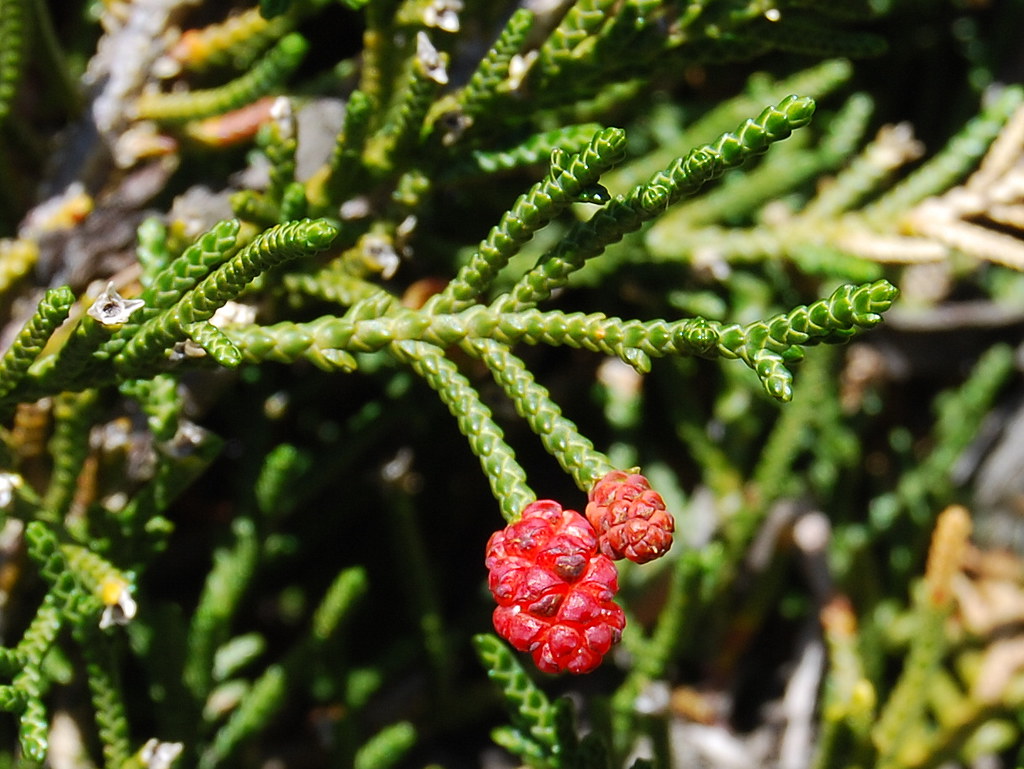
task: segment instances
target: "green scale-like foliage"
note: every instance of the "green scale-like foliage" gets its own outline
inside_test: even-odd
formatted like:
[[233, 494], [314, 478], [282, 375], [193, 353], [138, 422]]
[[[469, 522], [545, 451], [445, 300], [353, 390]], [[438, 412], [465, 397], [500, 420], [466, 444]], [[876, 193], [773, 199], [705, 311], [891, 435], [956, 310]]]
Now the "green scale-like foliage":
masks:
[[792, 95], [775, 107], [766, 108], [756, 120], [748, 120], [733, 134], [725, 134], [714, 144], [695, 149], [652, 177], [648, 183], [637, 186], [627, 196], [618, 196], [596, 212], [592, 218], [575, 226], [548, 255], [510, 291], [500, 305], [506, 309], [525, 309], [545, 300], [557, 288], [565, 284], [570, 274], [579, 268], [586, 259], [596, 256], [625, 235], [661, 213], [670, 205], [684, 196], [695, 192], [705, 183], [719, 176], [727, 168], [735, 166], [766, 150], [771, 143], [788, 137], [793, 130], [808, 123], [814, 111], [814, 101]]
[[[78, 717], [86, 763], [117, 769], [213, 768], [272, 761], [378, 769], [409, 763], [472, 764], [462, 731], [488, 723], [493, 741], [529, 769], [618, 769], [714, 762], [675, 754], [679, 721], [728, 742], [751, 766], [771, 763], [715, 698], [727, 689], [738, 714], [787, 672], [775, 661], [825, 654], [806, 719], [772, 727], [786, 751], [805, 724], [821, 767], [874, 760], [891, 769], [958, 763], [1019, 751], [1020, 724], [994, 718], [1019, 711], [1024, 682], [982, 703], [973, 687], [995, 644], [965, 611], [931, 611], [909, 590], [938, 507], [969, 498], [961, 480], [985, 449], [976, 438], [1015, 370], [1011, 349], [995, 346], [943, 373], [945, 391], [933, 399], [930, 377], [909, 378], [932, 400], [933, 425], [897, 396], [897, 372], [928, 352], [902, 329], [931, 322], [928, 290], [950, 302], [985, 296], [992, 327], [1011, 328], [1021, 289], [1007, 256], [978, 271], [963, 226], [1018, 246], [1021, 88], [1004, 87], [937, 153], [906, 139], [891, 161], [892, 134], [868, 132], [895, 118], [873, 72], [845, 59], [885, 55], [899, 3], [579, 0], [547, 9], [467, 0], [263, 0], [233, 10], [140, 3], [81, 3], [54, 28], [44, 3], [0, 0], [0, 165], [5, 175], [0, 253], [19, 260], [2, 289], [8, 346], [0, 361], [4, 459], [0, 496], [6, 517], [0, 590], [10, 646], [0, 647], [0, 706], [20, 744], [0, 747], [0, 763], [59, 761], [48, 745], [69, 701], [93, 708]], [[534, 674], [488, 626], [481, 552], [487, 535], [570, 478], [576, 489], [562, 507], [581, 511], [599, 478], [640, 464], [676, 515], [675, 548], [659, 563], [615, 565], [626, 631], [593, 678], [571, 689]], [[953, 37], [973, 67], [990, 55], [968, 45], [976, 10], [957, 7], [937, 22], [922, 6], [902, 50]], [[821, 645], [757, 654], [775, 616]], [[129, 239], [81, 248], [113, 219], [137, 224], [133, 263]], [[938, 137], [970, 100], [956, 93], [919, 133]], [[888, 247], [913, 241], [935, 272], [895, 266]], [[885, 356], [870, 333], [904, 295]], [[436, 420], [451, 416], [465, 443], [439, 446]], [[46, 169], [42, 142], [63, 115], [70, 120]], [[460, 663], [471, 641], [493, 686]], [[111, 322], [87, 302], [110, 282], [101, 302], [124, 312]], [[485, 477], [493, 502], [460, 475], [468, 467]], [[60, 194], [31, 211], [22, 188]], [[200, 140], [194, 121], [211, 118], [220, 138]], [[813, 345], [836, 345], [801, 369], [796, 365]], [[859, 354], [886, 359], [860, 380]], [[738, 86], [747, 60], [767, 71]], [[114, 119], [89, 126], [113, 102]], [[828, 624], [840, 606], [849, 623]]]
[[37, 307], [33, 316], [22, 329], [0, 361], [0, 397], [8, 395], [16, 387], [43, 350], [44, 346], [58, 326], [67, 318], [75, 297], [67, 287], [49, 290]]
[[492, 491], [501, 504], [502, 513], [508, 521], [516, 518], [523, 508], [536, 497], [525, 483], [525, 473], [515, 459], [514, 453], [504, 440], [501, 428], [494, 422], [489, 408], [483, 403], [470, 383], [458, 370], [455, 364], [445, 358], [439, 349], [422, 342], [396, 342], [392, 348], [398, 358], [407, 362], [437, 392], [459, 424], [460, 430], [470, 443], [470, 447], [478, 458], [491, 486]]
[[522, 758], [539, 762], [543, 766], [560, 766], [556, 708], [547, 697], [530, 679], [526, 672], [504, 644], [494, 635], [477, 635], [473, 640], [476, 651], [491, 678], [501, 690], [512, 719], [512, 730], [505, 732], [502, 741], [509, 747], [514, 748]]
[[228, 84], [213, 89], [176, 94], [155, 94], [143, 99], [137, 107], [138, 118], [171, 122], [181, 122], [200, 119], [222, 114], [250, 103], [261, 96], [269, 94], [297, 69], [308, 50], [308, 42], [299, 34], [293, 33], [284, 37], [245, 74]]
[[[114, 361], [126, 375], [139, 373], [144, 365], [163, 355], [168, 348], [190, 336], [193, 325], [208, 321], [219, 308], [235, 297], [262, 272], [282, 262], [326, 248], [337, 234], [337, 229], [323, 220], [306, 220], [278, 226], [262, 233], [229, 261], [203, 279], [176, 305], [143, 324]], [[198, 260], [206, 253], [223, 254], [223, 247], [216, 241], [193, 254]], [[225, 234], [217, 238], [233, 238], [232, 231], [237, 232], [237, 225], [224, 225]], [[185, 272], [191, 258], [180, 264]], [[221, 344], [220, 337], [216, 337], [217, 344]]]
[[248, 359], [291, 362], [306, 356], [315, 361], [332, 352], [351, 350], [363, 352], [376, 351], [397, 342], [420, 341], [443, 347], [455, 343], [489, 339], [507, 344], [520, 342], [578, 347], [620, 357], [643, 373], [650, 369], [650, 357], [673, 355], [738, 358], [754, 369], [770, 394], [784, 401], [791, 397], [791, 376], [785, 362], [800, 359], [802, 345], [844, 341], [858, 331], [877, 325], [899, 292], [885, 280], [867, 284], [840, 287], [831, 297], [760, 322], [745, 325], [717, 323], [700, 318], [671, 322], [623, 320], [598, 314], [565, 314], [555, 311], [500, 312], [491, 307], [478, 306], [453, 315], [428, 315], [420, 312], [396, 310], [384, 317], [367, 319], [325, 318], [304, 325], [288, 324], [229, 332], [230, 339]]
[[0, 6], [0, 123], [6, 122], [12, 108], [12, 103], [20, 83], [27, 43], [26, 24], [28, 13], [28, 0], [5, 0]]

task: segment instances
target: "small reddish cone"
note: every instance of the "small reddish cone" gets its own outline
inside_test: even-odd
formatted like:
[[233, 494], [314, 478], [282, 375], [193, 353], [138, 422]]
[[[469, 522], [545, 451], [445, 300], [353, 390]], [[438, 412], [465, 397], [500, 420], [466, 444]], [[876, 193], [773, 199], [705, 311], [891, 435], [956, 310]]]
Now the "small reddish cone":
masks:
[[645, 563], [662, 556], [670, 549], [673, 540], [674, 518], [667, 511], [662, 496], [652, 489], [648, 480], [642, 475], [613, 470], [594, 484], [589, 494], [586, 516], [598, 534], [601, 552], [615, 560], [626, 558], [637, 563]]
[[596, 668], [613, 645], [620, 640], [625, 621], [622, 609], [612, 601], [617, 589], [617, 570], [611, 560], [599, 552], [597, 537], [591, 525], [578, 512], [563, 509], [556, 501], [542, 500], [527, 505], [519, 520], [492, 535], [487, 546], [485, 563], [489, 571], [489, 587], [498, 604], [492, 617], [496, 631], [519, 651], [530, 652], [538, 668], [545, 672], [587, 673]]

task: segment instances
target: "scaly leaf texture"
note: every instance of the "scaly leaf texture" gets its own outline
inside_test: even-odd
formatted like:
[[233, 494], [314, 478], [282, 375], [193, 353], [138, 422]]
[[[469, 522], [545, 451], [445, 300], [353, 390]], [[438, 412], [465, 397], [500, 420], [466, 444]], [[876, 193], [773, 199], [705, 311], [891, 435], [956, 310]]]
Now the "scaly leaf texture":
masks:
[[446, 288], [428, 302], [429, 311], [439, 312], [465, 308], [489, 286], [497, 274], [526, 241], [578, 198], [581, 192], [598, 181], [601, 174], [621, 158], [625, 148], [625, 135], [622, 129], [602, 130], [594, 136], [587, 148], [564, 161], [558, 171], [553, 169], [544, 179], [518, 198], [511, 208], [501, 219]]
[[340, 571], [331, 584], [313, 615], [312, 624], [312, 636], [318, 642], [323, 643], [331, 637], [346, 620], [357, 605], [369, 592], [369, 581], [365, 570], [361, 567], [350, 567]]
[[213, 67], [229, 65], [237, 69], [247, 68], [271, 42], [280, 38], [295, 24], [289, 16], [282, 16], [269, 21], [260, 14], [259, 9], [248, 8], [230, 16], [223, 21], [198, 29], [186, 30], [170, 53], [185, 70], [200, 72]]
[[190, 324], [208, 321], [219, 308], [242, 292], [248, 284], [266, 270], [284, 262], [328, 248], [337, 234], [337, 228], [323, 219], [292, 222], [270, 228], [259, 235], [241, 251], [201, 281], [174, 305], [146, 322], [138, 329], [115, 359], [115, 364], [123, 376], [135, 379], [177, 343], [187, 339]]
[[508, 294], [499, 299], [497, 306], [506, 311], [529, 308], [548, 298], [555, 289], [565, 285], [570, 275], [582, 266], [586, 260], [602, 253], [606, 247], [662, 213], [677, 200], [696, 191], [707, 182], [719, 176], [728, 168], [737, 166], [749, 158], [762, 153], [774, 142], [787, 138], [795, 129], [809, 123], [814, 110], [814, 101], [808, 98], [789, 96], [775, 107], [768, 107], [754, 120], [748, 120], [733, 133], [724, 134], [715, 143], [693, 150], [624, 196], [620, 195], [598, 210], [590, 219], [573, 226], [556, 247], [543, 256], [538, 264], [518, 281]]
[[228, 547], [218, 549], [214, 554], [213, 566], [208, 575], [190, 626], [188, 637], [188, 659], [183, 678], [196, 699], [202, 701], [210, 692], [214, 652], [228, 637], [231, 620], [258, 564], [259, 548], [255, 527], [250, 519], [238, 518], [233, 525], [234, 542]]
[[326, 200], [320, 201], [316, 193], [310, 192], [310, 198], [327, 207], [332, 202], [335, 206], [349, 197], [364, 168], [362, 159], [374, 114], [374, 102], [365, 94], [358, 90], [351, 93], [346, 104], [344, 123], [335, 141], [335, 145], [326, 168], [326, 177], [321, 183]]
[[102, 556], [86, 547], [78, 545], [66, 544], [61, 548], [67, 564], [81, 585], [88, 590], [92, 591], [97, 600], [106, 603], [101, 596], [106, 582], [116, 582], [126, 586], [131, 583], [131, 579]]
[[171, 260], [171, 255], [168, 246], [168, 228], [159, 217], [151, 216], [141, 222], [137, 230], [137, 238], [136, 257], [141, 269], [140, 282], [146, 290], [158, 279]]
[[147, 417], [147, 425], [157, 441], [170, 441], [178, 431], [181, 415], [184, 405], [183, 398], [179, 392], [177, 378], [167, 374], [160, 374], [151, 379], [145, 380], [132, 380], [122, 383], [120, 390], [122, 394], [137, 401]]
[[480, 62], [463, 89], [457, 95], [457, 106], [462, 113], [472, 119], [486, 118], [488, 109], [499, 94], [503, 85], [508, 81], [510, 62], [523, 48], [534, 21], [534, 13], [526, 8], [518, 8], [512, 14], [492, 47]]
[[896, 758], [907, 739], [915, 736], [913, 730], [907, 728], [909, 724], [920, 723], [927, 711], [931, 684], [951, 643], [944, 628], [949, 612], [947, 607], [936, 607], [924, 598], [926, 592], [923, 584], [919, 584], [914, 603], [914, 630], [902, 670], [894, 688], [881, 708], [871, 733], [872, 740], [878, 752], [876, 766], [892, 769], [905, 765]]
[[757, 19], [743, 29], [739, 37], [761, 44], [768, 44], [773, 50], [821, 58], [844, 57], [855, 59], [880, 56], [887, 48], [885, 38], [865, 32], [848, 30], [838, 27], [833, 20], [819, 18], [814, 15], [794, 10], [786, 10], [779, 21], [771, 21], [765, 18]]
[[500, 312], [491, 307], [477, 306], [449, 315], [429, 315], [424, 312], [393, 308], [385, 318], [373, 313], [365, 319], [325, 316], [306, 324], [282, 323], [269, 327], [255, 326], [226, 332], [247, 360], [293, 362], [304, 357], [315, 362], [328, 354], [377, 351], [393, 343], [424, 342], [442, 349], [454, 344], [487, 338], [508, 345], [519, 342], [577, 347], [616, 356], [643, 373], [650, 369], [650, 358], [671, 355], [740, 358], [753, 368], [763, 367], [765, 381], [771, 375], [782, 377], [768, 382], [785, 396], [789, 373], [783, 369], [766, 368], [762, 361], [776, 362], [800, 358], [800, 345], [843, 341], [860, 329], [876, 325], [895, 298], [895, 288], [884, 280], [858, 286], [842, 286], [829, 298], [747, 326], [717, 323], [700, 318], [666, 321], [621, 320], [598, 313], [589, 314], [531, 310], [515, 313]]
[[[269, 200], [280, 205], [286, 190], [295, 180], [297, 141], [297, 128], [290, 101], [279, 96], [274, 108], [274, 117], [263, 129], [261, 133], [263, 147], [269, 166], [269, 181], [266, 193]], [[280, 104], [286, 105], [283, 109], [277, 110]]]
[[294, 508], [293, 495], [312, 464], [312, 458], [309, 453], [298, 448], [292, 444], [279, 444], [270, 451], [265, 458], [254, 488], [254, 492], [258, 507], [268, 517], [278, 518], [290, 512]]
[[493, 420], [490, 410], [481, 400], [476, 390], [452, 361], [446, 358], [440, 349], [425, 342], [396, 342], [390, 349], [396, 357], [406, 363], [436, 391], [457, 421], [460, 431], [466, 437], [488, 480], [492, 493], [499, 502], [502, 514], [508, 522], [516, 519], [524, 508], [536, 498], [526, 482], [525, 472], [516, 460], [514, 452], [505, 441], [503, 431]]
[[88, 315], [81, 315], [68, 338], [54, 356], [48, 356], [38, 368], [31, 373], [36, 375], [34, 384], [48, 390], [71, 389], [79, 389], [87, 385], [97, 369], [102, 355], [101, 348], [110, 341], [118, 327], [105, 325]]
[[19, 721], [19, 742], [23, 754], [29, 761], [40, 763], [45, 760], [49, 745], [48, 741], [49, 723], [45, 706], [39, 698], [28, 698]]
[[368, 739], [356, 752], [353, 763], [354, 769], [388, 769], [402, 760], [415, 744], [417, 737], [416, 729], [410, 722], [402, 721], [385, 727]]
[[[27, 523], [25, 530], [25, 538], [28, 554], [39, 567], [41, 576], [52, 586], [59, 584], [63, 587], [69, 587], [65, 579], [69, 572], [57, 536], [49, 526], [37, 521]], [[67, 597], [61, 594], [61, 598]]]
[[614, 469], [607, 457], [595, 449], [592, 442], [580, 433], [574, 423], [563, 415], [558, 405], [552, 400], [548, 391], [536, 381], [524, 362], [513, 354], [506, 346], [492, 340], [474, 340], [464, 347], [469, 352], [482, 360], [513, 403], [519, 415], [526, 419], [534, 433], [539, 436], [546, 450], [557, 459], [562, 468], [569, 473], [582, 491], [589, 491], [595, 482]]
[[[4, 685], [0, 687], [0, 710], [16, 714], [21, 714], [25, 709], [28, 697], [24, 691], [18, 689], [11, 685]], [[4, 649], [3, 652], [11, 652], [11, 650]]]
[[777, 316], [767, 321], [741, 326], [734, 324], [718, 328], [718, 351], [724, 357], [738, 357], [756, 371], [768, 393], [779, 400], [787, 401], [792, 398], [792, 376], [784, 364], [786, 360], [800, 359], [802, 345], [842, 342], [862, 329], [873, 327], [882, 321], [881, 313], [886, 311], [896, 299], [899, 291], [887, 281], [881, 280], [869, 284], [841, 286], [828, 298]]
[[81, 393], [64, 393], [56, 398], [54, 404], [54, 430], [48, 444], [48, 449], [53, 461], [53, 467], [47, 487], [41, 503], [40, 518], [51, 523], [62, 522], [70, 509], [75, 494], [78, 478], [90, 450], [89, 442], [90, 432], [96, 417], [99, 400], [97, 390], [88, 390]]
[[184, 325], [183, 330], [189, 339], [213, 359], [218, 365], [228, 368], [236, 368], [242, 361], [241, 354], [231, 341], [226, 337], [220, 329], [208, 322], [198, 322]]
[[12, 682], [13, 688], [24, 693], [25, 703], [19, 719], [19, 739], [23, 753], [31, 760], [40, 762], [45, 758], [48, 747], [49, 724], [44, 703], [41, 698], [48, 684], [42, 670], [43, 658], [55, 642], [65, 621], [77, 622], [79, 618], [75, 605], [81, 601], [82, 594], [62, 555], [56, 535], [43, 522], [33, 521], [27, 524], [25, 532], [28, 553], [40, 567], [40, 572], [49, 584], [50, 588], [14, 651], [24, 663]]
[[[476, 150], [471, 153], [471, 161], [476, 170], [485, 173], [510, 170], [547, 161], [555, 150], [571, 153], [579, 153], [586, 149], [593, 139], [601, 130], [601, 126], [595, 123], [566, 126], [539, 134], [535, 134], [516, 146], [500, 150]], [[563, 170], [562, 168], [552, 168], [553, 173]]]
[[669, 7], [650, 1], [615, 3], [604, 0], [582, 0], [571, 7], [556, 29], [540, 49], [537, 61], [527, 76], [527, 87], [544, 106], [553, 106], [596, 95], [609, 84], [638, 77], [650, 77], [653, 70], [662, 67], [674, 44]]
[[[670, 241], [677, 232], [708, 222], [742, 222], [766, 202], [778, 199], [803, 183], [816, 178], [825, 171], [820, 156], [809, 144], [813, 139], [807, 132], [801, 132], [768, 154], [764, 160], [755, 167], [727, 173], [721, 183], [707, 193], [684, 201], [658, 219], [646, 234], [645, 241], [658, 241], [658, 230], [668, 230], [660, 239]], [[684, 246], [677, 250], [676, 254], [687, 254]]]
[[558, 25], [540, 48], [536, 67], [550, 77], [580, 55], [579, 47], [589, 38], [596, 37], [612, 16], [616, 0], [577, 0], [570, 7]]
[[75, 300], [70, 288], [62, 287], [47, 291], [33, 315], [17, 335], [11, 345], [0, 360], [0, 398], [7, 396], [15, 389], [38, 357], [52, 334], [66, 319]]
[[202, 751], [197, 765], [199, 769], [214, 769], [235, 754], [245, 741], [258, 733], [284, 704], [288, 693], [288, 678], [283, 666], [271, 664], [255, 682], [245, 697], [223, 725], [219, 728], [210, 744]]
[[28, 0], [0, 0], [0, 125], [5, 122], [10, 112], [22, 76], [27, 37], [25, 26], [28, 13]]
[[138, 119], [168, 122], [181, 122], [206, 118], [236, 109], [270, 93], [284, 82], [299, 66], [309, 47], [308, 42], [297, 32], [284, 37], [245, 74], [225, 85], [215, 88], [178, 93], [147, 93], [142, 95], [136, 104], [135, 115]]
[[761, 206], [786, 195], [846, 162], [860, 140], [870, 118], [872, 106], [870, 99], [861, 94], [852, 96], [829, 122], [826, 136], [813, 147], [809, 143], [818, 140], [803, 131], [768, 154], [764, 161], [751, 170], [731, 171], [719, 186], [703, 195], [688, 199], [657, 219], [645, 235], [645, 243], [660, 256], [677, 259], [694, 251], [688, 242], [689, 230], [706, 224], [744, 222], [752, 218]]
[[41, 690], [42, 682], [40, 668], [43, 657], [55, 641], [63, 625], [62, 608], [60, 601], [53, 592], [47, 594], [15, 649], [16, 654], [24, 661], [24, 666], [15, 677], [15, 685], [25, 688], [30, 698], [38, 696]]
[[105, 769], [121, 769], [129, 759], [131, 752], [129, 738], [130, 728], [118, 674], [117, 661], [109, 644], [109, 639], [102, 637], [97, 628], [77, 627], [75, 636], [85, 661], [85, 675], [90, 691], [92, 704], [103, 755]]
[[425, 120], [431, 105], [435, 100], [441, 86], [448, 82], [447, 67], [448, 55], [435, 49], [423, 31], [417, 34], [417, 50], [411, 61], [409, 71], [396, 96], [396, 102], [388, 112], [381, 127], [368, 141], [363, 158], [367, 168], [378, 174], [388, 173], [396, 169], [412, 152], [422, 137]]
[[977, 436], [977, 426], [992, 407], [994, 400], [1014, 370], [1014, 354], [1012, 348], [1004, 345], [993, 345], [975, 363], [968, 379], [959, 387], [945, 391], [935, 399], [935, 426], [931, 442], [931, 452], [922, 460], [916, 458], [913, 465], [902, 472], [895, 489], [875, 497], [870, 504], [870, 521], [876, 535], [888, 531], [901, 516], [908, 516], [918, 526], [926, 525], [937, 507], [952, 502], [953, 488], [949, 470]]
[[477, 654], [489, 677], [501, 691], [514, 728], [526, 735], [542, 749], [543, 754], [550, 758], [556, 748], [555, 707], [540, 688], [536, 686], [507, 645], [494, 634], [478, 634], [472, 639]]
[[523, 765], [535, 769], [549, 769], [550, 763], [542, 747], [526, 734], [510, 726], [498, 726], [491, 730], [491, 739], [496, 745], [519, 759]]
[[760, 108], [765, 102], [782, 94], [802, 94], [814, 99], [821, 99], [845, 85], [852, 74], [852, 64], [844, 59], [833, 59], [801, 71], [783, 80], [765, 82], [759, 78], [751, 78], [744, 93], [723, 102], [662, 140], [661, 146], [621, 166], [605, 177], [609, 188], [615, 191], [625, 191], [647, 180], [656, 172], [707, 139], [726, 132]]

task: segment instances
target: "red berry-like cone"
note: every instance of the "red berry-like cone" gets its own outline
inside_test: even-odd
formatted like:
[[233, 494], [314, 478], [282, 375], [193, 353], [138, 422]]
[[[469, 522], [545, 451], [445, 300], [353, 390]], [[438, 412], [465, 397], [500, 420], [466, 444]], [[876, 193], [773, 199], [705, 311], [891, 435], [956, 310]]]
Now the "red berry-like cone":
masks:
[[492, 535], [488, 543], [485, 563], [489, 571], [489, 587], [498, 604], [493, 615], [495, 630], [518, 650], [530, 652], [538, 668], [545, 672], [587, 673], [596, 668], [613, 645], [620, 640], [625, 618], [621, 608], [612, 601], [618, 588], [616, 567], [607, 557], [598, 552], [598, 541], [592, 526], [578, 512], [563, 509], [557, 502], [542, 499], [527, 506], [519, 520]]
[[586, 516], [597, 532], [601, 552], [615, 560], [626, 558], [637, 563], [645, 563], [662, 556], [670, 549], [673, 540], [674, 518], [667, 511], [662, 496], [652, 489], [644, 475], [615, 470], [608, 473], [595, 484], [589, 494]]

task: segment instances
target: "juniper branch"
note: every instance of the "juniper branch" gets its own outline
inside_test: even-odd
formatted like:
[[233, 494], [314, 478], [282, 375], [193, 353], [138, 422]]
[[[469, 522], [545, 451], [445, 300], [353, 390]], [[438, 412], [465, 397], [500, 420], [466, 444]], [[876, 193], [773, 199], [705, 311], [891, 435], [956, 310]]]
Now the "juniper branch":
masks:
[[574, 423], [562, 415], [560, 408], [551, 398], [547, 390], [537, 382], [522, 360], [513, 355], [506, 346], [492, 340], [474, 339], [464, 346], [468, 351], [482, 360], [513, 402], [518, 413], [527, 420], [531, 428], [540, 438], [546, 450], [556, 458], [564, 470], [572, 475], [578, 487], [583, 491], [589, 491], [594, 483], [614, 468], [606, 456], [597, 451], [590, 440], [580, 434]]
[[202, 753], [198, 762], [199, 769], [211, 769], [222, 764], [235, 753], [244, 741], [257, 733], [283, 704], [287, 696], [288, 684], [286, 672], [280, 665], [272, 665], [258, 678], [240, 705], [231, 715], [226, 723], [220, 727], [209, 746]]
[[553, 250], [544, 255], [538, 265], [521, 278], [509, 293], [499, 299], [497, 305], [501, 310], [527, 309], [548, 298], [553, 290], [565, 284], [570, 274], [581, 267], [587, 259], [598, 255], [629, 232], [635, 231], [645, 222], [659, 215], [674, 202], [695, 192], [707, 182], [721, 175], [725, 170], [767, 150], [772, 143], [787, 138], [795, 129], [809, 123], [814, 110], [814, 101], [808, 98], [789, 96], [775, 107], [768, 107], [754, 120], [748, 120], [733, 133], [724, 134], [714, 143], [694, 150], [625, 195], [618, 195], [589, 219], [574, 226]]
[[9, 348], [0, 359], [0, 398], [10, 394], [19, 384], [40, 354], [53, 333], [67, 317], [74, 302], [74, 296], [69, 288], [64, 287], [47, 291], [32, 317], [19, 332]]
[[527, 485], [524, 471], [515, 459], [515, 454], [504, 440], [503, 430], [493, 421], [490, 411], [468, 380], [459, 372], [455, 364], [445, 357], [440, 349], [423, 342], [401, 341], [392, 345], [390, 349], [395, 356], [409, 365], [436, 391], [457, 421], [460, 430], [467, 439], [473, 452], [478, 458], [503, 515], [510, 522], [536, 497]]
[[575, 200], [583, 190], [596, 183], [601, 174], [621, 158], [625, 144], [625, 133], [619, 129], [605, 129], [594, 136], [587, 148], [560, 163], [561, 170], [552, 169], [544, 180], [536, 184], [516, 201], [445, 289], [428, 303], [429, 311], [439, 312], [466, 307], [486, 288], [508, 261], [529, 238]]
[[544, 693], [534, 684], [511, 652], [502, 641], [493, 635], [481, 634], [473, 637], [475, 650], [489, 677], [500, 689], [504, 697], [514, 728], [535, 745], [535, 758], [549, 761], [555, 749], [555, 708]]
[[181, 122], [209, 117], [237, 109], [269, 93], [288, 78], [299, 66], [309, 47], [308, 43], [299, 33], [292, 33], [283, 38], [244, 75], [226, 85], [211, 89], [178, 93], [149, 93], [140, 97], [136, 106], [136, 117], [143, 120], [155, 120], [167, 122]]
[[0, 5], [0, 124], [4, 123], [10, 113], [13, 101], [20, 83], [24, 64], [24, 58], [28, 41], [26, 22], [28, 13], [27, 0], [1, 0]]
[[895, 299], [897, 290], [885, 280], [857, 286], [841, 286], [829, 298], [748, 325], [724, 324], [699, 318], [648, 321], [613, 319], [601, 314], [563, 313], [556, 311], [499, 312], [495, 307], [474, 306], [459, 313], [431, 315], [424, 312], [392, 308], [387, 316], [371, 315], [368, 319], [324, 317], [306, 324], [284, 323], [269, 327], [253, 327], [225, 332], [247, 360], [290, 362], [306, 357], [314, 361], [329, 353], [373, 352], [394, 343], [423, 342], [440, 349], [463, 342], [489, 339], [508, 346], [516, 343], [566, 345], [617, 356], [642, 372], [650, 370], [650, 358], [672, 355], [739, 358], [755, 370], [773, 396], [786, 400], [791, 396], [790, 377], [785, 362], [799, 358], [801, 345], [842, 342], [861, 329], [875, 326]]
[[142, 324], [114, 360], [115, 366], [123, 377], [136, 378], [176, 344], [188, 338], [191, 324], [209, 321], [217, 309], [238, 295], [247, 285], [264, 271], [289, 260], [327, 249], [337, 234], [337, 229], [324, 219], [299, 221], [276, 226], [260, 234], [240, 252], [196, 285], [173, 306]]
[[[347, 198], [364, 168], [362, 159], [375, 106], [369, 96], [360, 91], [354, 91], [347, 100], [344, 122], [341, 131], [336, 139], [334, 148], [328, 164], [325, 169], [326, 176], [321, 183], [326, 198], [331, 201], [340, 201]], [[315, 194], [310, 196], [316, 198]]]
[[81, 393], [65, 393], [57, 398], [54, 408], [55, 428], [48, 447], [54, 463], [49, 482], [41, 504], [40, 517], [51, 523], [62, 522], [70, 509], [75, 492], [78, 478], [89, 452], [89, 435], [96, 413], [98, 394], [96, 390], [88, 390]]
[[528, 8], [518, 8], [511, 16], [494, 44], [479, 64], [464, 88], [457, 94], [457, 104], [462, 113], [473, 119], [486, 115], [487, 110], [499, 96], [503, 85], [508, 80], [510, 64], [514, 56], [520, 52], [533, 25], [534, 15]]

